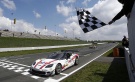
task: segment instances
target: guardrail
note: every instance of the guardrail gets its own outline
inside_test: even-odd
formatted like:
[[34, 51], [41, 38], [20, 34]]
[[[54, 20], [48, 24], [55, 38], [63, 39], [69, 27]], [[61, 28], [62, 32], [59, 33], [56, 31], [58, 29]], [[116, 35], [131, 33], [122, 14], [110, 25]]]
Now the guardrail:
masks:
[[133, 60], [132, 62], [131, 56], [129, 52], [129, 49], [127, 48], [125, 48], [125, 58], [128, 72], [129, 76], [130, 82], [135, 82], [135, 66], [133, 64]]
[[125, 57], [128, 71], [130, 82], [135, 82], [135, 49], [134, 51], [135, 47], [135, 31], [134, 33], [135, 29], [134, 26], [135, 28], [135, 2], [132, 9], [132, 10], [130, 14], [130, 18], [128, 20], [128, 25], [127, 23], [128, 29], [127, 27], [128, 31], [128, 35], [129, 43], [129, 50], [130, 48], [129, 52], [126, 48], [125, 51]]

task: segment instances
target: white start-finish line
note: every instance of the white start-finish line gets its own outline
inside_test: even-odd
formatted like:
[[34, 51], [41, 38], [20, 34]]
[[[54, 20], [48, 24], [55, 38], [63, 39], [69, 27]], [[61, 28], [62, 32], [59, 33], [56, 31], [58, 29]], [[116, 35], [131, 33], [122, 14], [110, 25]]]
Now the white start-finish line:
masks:
[[60, 81], [50, 78], [48, 78], [48, 79], [43, 82], [58, 82]]

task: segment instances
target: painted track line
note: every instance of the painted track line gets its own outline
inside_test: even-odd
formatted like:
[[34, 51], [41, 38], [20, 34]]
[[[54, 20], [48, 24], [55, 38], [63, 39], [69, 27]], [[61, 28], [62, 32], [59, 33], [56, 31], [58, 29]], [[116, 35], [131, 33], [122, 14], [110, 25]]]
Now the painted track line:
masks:
[[84, 55], [84, 56], [88, 56], [92, 54], [91, 53], [89, 54]]
[[11, 60], [21, 60], [26, 59], [31, 57], [24, 57], [20, 58], [10, 59]]
[[13, 62], [4, 60], [4, 62], [14, 64], [23, 66], [27, 67], [31, 67], [27, 65], [26, 65]]
[[69, 74], [61, 73], [60, 74], [65, 76]]
[[[41, 79], [43, 77], [41, 77], [34, 75], [30, 74], [29, 69], [30, 68], [26, 68], [29, 66], [25, 65], [16, 63], [12, 62], [12, 64], [9, 60], [8, 62], [6, 61], [0, 61], [0, 67], [2, 67], [9, 70], [13, 71], [13, 72], [21, 74], [32, 78], [38, 80], [36, 79]], [[22, 66], [23, 66], [23, 67], [22, 68]], [[24, 68], [24, 66], [25, 66], [25, 67]], [[43, 79], [44, 79], [45, 78], [43, 78]]]

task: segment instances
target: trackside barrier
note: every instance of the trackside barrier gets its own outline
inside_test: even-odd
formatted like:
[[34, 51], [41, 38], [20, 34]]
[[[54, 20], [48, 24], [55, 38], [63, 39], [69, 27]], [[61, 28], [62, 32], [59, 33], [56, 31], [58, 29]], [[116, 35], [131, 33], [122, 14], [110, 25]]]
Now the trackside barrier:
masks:
[[82, 44], [68, 45], [64, 45], [52, 46], [48, 46], [34, 47], [23, 47], [9, 48], [0, 48], [0, 52], [14, 51], [28, 50], [32, 50], [41, 49], [47, 49], [56, 48], [69, 47], [80, 46], [93, 45], [90, 43], [88, 44]]
[[126, 55], [125, 53], [127, 66], [129, 76], [130, 82], [135, 82], [135, 2], [134, 5], [130, 14], [130, 18], [128, 20], [128, 25], [127, 23], [128, 28], [126, 29], [128, 29], [128, 33], [129, 45], [129, 54], [127, 51], [127, 54], [125, 50]]
[[125, 59], [127, 68], [130, 81], [131, 82], [135, 82], [135, 68], [133, 64], [133, 61], [131, 60], [131, 56], [129, 52], [129, 49], [127, 48], [125, 48]]
[[119, 49], [117, 48], [113, 48], [113, 56], [115, 57], [119, 57]]
[[113, 48], [113, 57], [124, 57], [124, 48], [122, 46], [118, 46], [120, 47]]

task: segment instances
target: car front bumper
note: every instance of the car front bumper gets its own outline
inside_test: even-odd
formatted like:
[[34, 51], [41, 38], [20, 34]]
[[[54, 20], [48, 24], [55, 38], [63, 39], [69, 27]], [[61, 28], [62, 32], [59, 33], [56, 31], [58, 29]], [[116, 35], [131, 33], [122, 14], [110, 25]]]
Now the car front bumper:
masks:
[[35, 69], [31, 67], [30, 70], [31, 73], [34, 74], [41, 75], [50, 76], [55, 74], [55, 70], [49, 71], [48, 70], [46, 71]]

